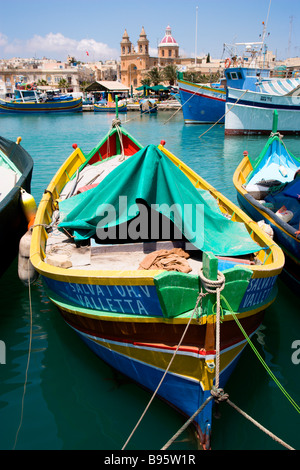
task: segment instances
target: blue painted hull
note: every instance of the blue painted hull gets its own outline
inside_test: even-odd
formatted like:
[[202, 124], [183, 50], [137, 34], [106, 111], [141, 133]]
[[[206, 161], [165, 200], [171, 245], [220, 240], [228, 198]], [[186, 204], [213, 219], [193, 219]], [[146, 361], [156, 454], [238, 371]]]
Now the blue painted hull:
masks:
[[47, 113], [51, 113], [82, 112], [82, 99], [81, 98], [77, 99], [56, 101], [42, 102], [38, 103], [34, 102], [13, 102], [2, 100], [0, 100], [0, 114], [18, 114]]
[[204, 123], [214, 123], [218, 121], [224, 124], [225, 100], [223, 96], [215, 97], [208, 96], [204, 94], [194, 94], [180, 89], [180, 100], [181, 98], [183, 116], [186, 123], [193, 123], [197, 124]]
[[[134, 381], [150, 392], [155, 392], [162, 378], [165, 371], [129, 356], [115, 351], [111, 348], [99, 344], [100, 338], [90, 336], [74, 328], [79, 336], [96, 355], [108, 364]], [[200, 380], [198, 381], [181, 376], [177, 374], [167, 373], [162, 382], [157, 393], [158, 397], [167, 403], [188, 418], [194, 414], [211, 395], [210, 391], [203, 390]], [[194, 423], [199, 434], [202, 445], [206, 448], [210, 448], [210, 441], [212, 422], [212, 413], [214, 401], [210, 400], [196, 417]], [[243, 348], [233, 361], [220, 373], [219, 382], [220, 388], [224, 388], [236, 365], [243, 350]]]

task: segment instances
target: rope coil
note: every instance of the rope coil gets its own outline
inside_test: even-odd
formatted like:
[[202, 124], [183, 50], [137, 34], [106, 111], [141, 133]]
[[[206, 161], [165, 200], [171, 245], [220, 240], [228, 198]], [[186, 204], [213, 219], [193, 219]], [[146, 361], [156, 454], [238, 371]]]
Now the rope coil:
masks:
[[217, 276], [217, 280], [212, 280], [205, 277], [203, 273], [203, 269], [202, 267], [199, 271], [199, 276], [202, 284], [205, 289], [208, 293], [216, 294], [224, 289], [225, 285], [225, 277], [223, 273], [219, 271], [218, 270]]

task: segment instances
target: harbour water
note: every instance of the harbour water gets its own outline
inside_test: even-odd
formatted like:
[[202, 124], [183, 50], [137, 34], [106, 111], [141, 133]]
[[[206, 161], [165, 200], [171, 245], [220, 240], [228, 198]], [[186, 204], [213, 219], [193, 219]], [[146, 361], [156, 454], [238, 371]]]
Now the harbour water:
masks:
[[[149, 393], [109, 367], [94, 355], [65, 323], [47, 298], [41, 280], [29, 289], [18, 280], [17, 259], [0, 280], [0, 340], [5, 344], [6, 354], [5, 364], [0, 364], [0, 449], [45, 449], [120, 450], [141, 416], [151, 397]], [[245, 149], [253, 156], [261, 150], [266, 140], [264, 136], [225, 137], [223, 126], [184, 126], [181, 112], [160, 111], [157, 115], [148, 116], [135, 113], [120, 116], [123, 126], [142, 144], [158, 144], [162, 139], [166, 141], [166, 147], [235, 203], [236, 195], [232, 180], [233, 173]], [[72, 144], [76, 143], [87, 153], [109, 129], [112, 117], [101, 114], [84, 113], [71, 115], [0, 116], [0, 135], [13, 140], [22, 137], [22, 144], [34, 159], [32, 193], [38, 203], [50, 180], [66, 157], [72, 152]], [[251, 349], [247, 346], [226, 388], [230, 400], [285, 442], [296, 449], [300, 448], [299, 429], [299, 414], [264, 369]], [[300, 364], [295, 358], [293, 343], [300, 340], [300, 315], [298, 297], [279, 279], [279, 292], [275, 303], [267, 309], [263, 325], [253, 339], [255, 346], [277, 379], [296, 403], [300, 404]], [[284, 448], [244, 418], [227, 404], [220, 406], [221, 417], [213, 419], [212, 450], [280, 450]], [[155, 398], [125, 450], [160, 450], [186, 420], [159, 399]], [[198, 447], [193, 428], [187, 428], [168, 449], [174, 451], [196, 451]], [[289, 150], [297, 156], [300, 152], [300, 137], [285, 137], [284, 141]], [[29, 345], [31, 351], [28, 365]]]

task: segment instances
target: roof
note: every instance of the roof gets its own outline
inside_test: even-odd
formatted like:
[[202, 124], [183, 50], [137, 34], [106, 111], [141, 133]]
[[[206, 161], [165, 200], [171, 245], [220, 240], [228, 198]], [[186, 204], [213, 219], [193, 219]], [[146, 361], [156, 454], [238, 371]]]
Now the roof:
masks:
[[161, 41], [158, 47], [169, 45], [167, 46], [178, 46], [178, 44], [174, 38], [171, 33], [171, 29], [169, 25], [166, 29], [165, 35]]
[[104, 91], [119, 92], [123, 92], [130, 91], [130, 88], [117, 81], [96, 81], [91, 84], [85, 88], [85, 91]]

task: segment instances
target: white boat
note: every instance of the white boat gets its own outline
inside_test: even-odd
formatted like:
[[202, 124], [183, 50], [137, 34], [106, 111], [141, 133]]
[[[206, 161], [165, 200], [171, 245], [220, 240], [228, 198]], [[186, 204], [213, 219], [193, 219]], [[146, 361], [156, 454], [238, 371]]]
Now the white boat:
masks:
[[278, 131], [287, 134], [300, 134], [300, 79], [287, 79], [285, 80], [270, 80], [260, 83], [257, 87], [259, 91], [252, 91], [232, 88], [228, 86], [225, 110], [225, 135], [254, 134], [269, 134], [269, 130], [272, 126], [274, 109], [278, 111]]

